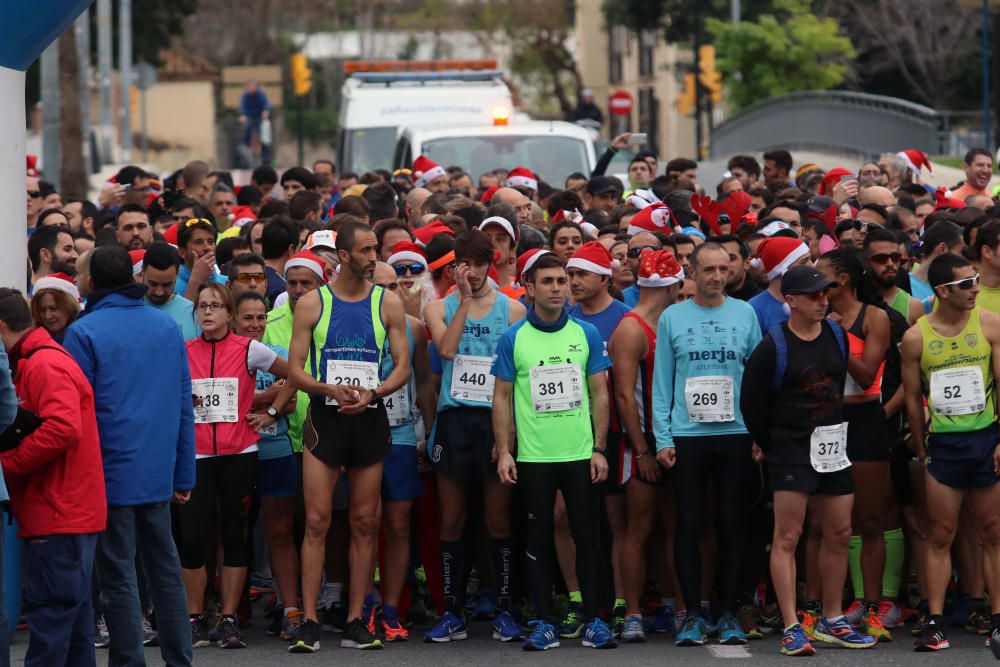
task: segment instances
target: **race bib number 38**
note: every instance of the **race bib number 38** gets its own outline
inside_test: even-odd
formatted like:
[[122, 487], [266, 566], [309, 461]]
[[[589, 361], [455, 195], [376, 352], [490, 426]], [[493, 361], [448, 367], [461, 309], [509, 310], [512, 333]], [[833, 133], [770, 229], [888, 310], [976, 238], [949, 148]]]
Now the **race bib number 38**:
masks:
[[936, 414], [948, 416], [972, 414], [984, 411], [986, 404], [986, 397], [982, 369], [976, 365], [942, 370], [932, 373], [930, 383], [930, 401]]
[[839, 471], [852, 465], [847, 456], [847, 443], [848, 423], [844, 422], [840, 424], [816, 427], [813, 432], [810, 439], [810, 462], [815, 471], [823, 473]]
[[[371, 362], [336, 360], [328, 360], [326, 370], [326, 384], [352, 385], [373, 390], [378, 384], [377, 378], [378, 374], [378, 364]], [[326, 405], [339, 405], [336, 400], [328, 397], [326, 401]]]
[[535, 412], [544, 413], [573, 410], [581, 407], [583, 399], [582, 375], [578, 364], [569, 363], [550, 366], [541, 366], [532, 368], [529, 373], [531, 394]]
[[697, 423], [720, 422], [730, 422], [735, 420], [734, 407], [734, 399], [733, 378], [728, 376], [700, 376], [686, 378], [685, 395], [687, 409], [690, 421]]
[[452, 368], [451, 385], [451, 398], [488, 403], [492, 403], [495, 379], [491, 373], [492, 359], [488, 357], [465, 355], [457, 355], [454, 360]]
[[219, 423], [223, 422], [234, 423], [238, 421], [238, 378], [203, 378], [192, 379], [191, 383], [194, 400], [194, 420], [196, 424]]

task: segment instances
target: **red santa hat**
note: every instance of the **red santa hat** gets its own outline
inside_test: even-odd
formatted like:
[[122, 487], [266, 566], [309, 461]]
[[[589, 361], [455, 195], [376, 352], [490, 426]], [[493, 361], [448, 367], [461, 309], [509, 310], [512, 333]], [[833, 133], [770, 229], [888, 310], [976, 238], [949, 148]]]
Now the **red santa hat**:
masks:
[[413, 161], [413, 173], [415, 178], [414, 183], [416, 187], [423, 187], [435, 179], [441, 176], [445, 176], [447, 173], [445, 169], [421, 154]]
[[936, 189], [935, 196], [936, 201], [935, 206], [935, 210], [944, 209], [961, 209], [967, 206], [964, 201], [953, 197], [952, 192], [943, 187]]
[[246, 205], [234, 206], [231, 213], [233, 225], [237, 227], [241, 227], [257, 219], [251, 207]]
[[478, 227], [481, 230], [485, 230], [486, 227], [490, 225], [494, 225], [502, 227], [512, 239], [517, 240], [517, 233], [513, 225], [505, 218], [498, 216], [492, 216], [485, 219]]
[[784, 274], [794, 262], [804, 256], [809, 256], [809, 249], [807, 245], [797, 238], [783, 237], [768, 237], [759, 246], [752, 262], [753, 266], [764, 270], [768, 279], [771, 280]]
[[897, 157], [903, 160], [907, 167], [913, 174], [914, 177], [919, 177], [922, 168], [926, 167], [929, 173], [933, 175], [932, 166], [926, 154], [918, 150], [912, 149], [897, 153]]
[[435, 220], [429, 224], [419, 228], [413, 231], [416, 240], [416, 244], [422, 247], [427, 245], [432, 238], [440, 234], [447, 234], [454, 237], [456, 232], [439, 220]]
[[507, 174], [507, 187], [523, 186], [535, 191], [538, 189], [538, 179], [529, 169], [522, 167], [516, 167]]
[[854, 176], [853, 172], [841, 167], [837, 167], [827, 172], [824, 176], [819, 186], [818, 194], [832, 197], [833, 189], [843, 176]]
[[668, 250], [664, 249], [656, 251], [646, 251], [641, 254], [637, 284], [641, 287], [666, 287], [677, 283], [684, 279], [684, 271], [673, 253]]
[[34, 285], [34, 295], [37, 295], [41, 290], [50, 289], [60, 291], [71, 296], [76, 303], [80, 303], [80, 294], [78, 288], [71, 278], [66, 273], [56, 272], [58, 273], [49, 274], [39, 279]]
[[532, 267], [539, 257], [545, 254], [551, 254], [550, 251], [543, 248], [535, 248], [527, 251], [518, 256], [515, 263], [516, 271], [515, 279], [518, 283], [522, 283], [522, 275]]
[[38, 156], [29, 154], [26, 157], [26, 176], [31, 177], [38, 177], [39, 173], [37, 168]]
[[164, 240], [168, 243], [176, 247], [178, 244], [178, 236], [180, 227], [180, 223], [174, 223], [163, 232]]
[[426, 270], [428, 266], [427, 257], [423, 250], [413, 242], [407, 241], [401, 241], [392, 248], [389, 256], [386, 261], [389, 265], [404, 261], [413, 262], [422, 264]]
[[601, 275], [611, 276], [613, 271], [619, 264], [605, 247], [597, 241], [591, 241], [584, 244], [571, 256], [566, 265], [566, 269], [575, 268]]
[[488, 205], [499, 188], [498, 186], [491, 186], [484, 192], [480, 199], [480, 203]]
[[304, 250], [291, 256], [285, 265], [284, 269], [285, 275], [290, 269], [297, 268], [306, 268], [312, 271], [318, 276], [321, 281], [325, 281], [325, 274], [326, 264], [325, 260], [318, 255], [308, 250]]
[[631, 236], [643, 232], [659, 232], [667, 234], [671, 233], [671, 225], [677, 226], [677, 222], [670, 208], [662, 203], [653, 203], [641, 209], [630, 221], [627, 234]]
[[130, 250], [128, 253], [132, 262], [133, 272], [133, 277], [140, 275], [143, 269], [144, 256], [146, 252], [145, 248], [144, 249]]
[[562, 221], [568, 221], [580, 224], [583, 222], [583, 216], [581, 212], [575, 209], [571, 211], [570, 210], [560, 209], [554, 214], [550, 220], [550, 224], [555, 224]]

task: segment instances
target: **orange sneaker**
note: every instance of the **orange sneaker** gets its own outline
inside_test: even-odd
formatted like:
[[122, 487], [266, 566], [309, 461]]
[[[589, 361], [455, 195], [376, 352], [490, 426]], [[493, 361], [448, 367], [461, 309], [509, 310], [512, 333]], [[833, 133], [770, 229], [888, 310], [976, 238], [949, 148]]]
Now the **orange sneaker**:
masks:
[[381, 624], [386, 642], [403, 641], [408, 640], [409, 634], [407, 629], [402, 625], [397, 617], [382, 618]]

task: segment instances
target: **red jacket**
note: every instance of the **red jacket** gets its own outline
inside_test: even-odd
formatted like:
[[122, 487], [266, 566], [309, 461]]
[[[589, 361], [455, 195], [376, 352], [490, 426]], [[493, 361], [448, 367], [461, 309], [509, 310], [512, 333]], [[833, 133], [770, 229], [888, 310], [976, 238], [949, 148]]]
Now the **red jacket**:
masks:
[[102, 532], [106, 526], [107, 505], [93, 390], [75, 360], [41, 327], [26, 334], [10, 352], [11, 367], [16, 366], [14, 383], [21, 407], [44, 419], [43, 423], [17, 447], [0, 454], [0, 460], [9, 489], [12, 509], [19, 526], [19, 536], [23, 538], [56, 534], [80, 534]]

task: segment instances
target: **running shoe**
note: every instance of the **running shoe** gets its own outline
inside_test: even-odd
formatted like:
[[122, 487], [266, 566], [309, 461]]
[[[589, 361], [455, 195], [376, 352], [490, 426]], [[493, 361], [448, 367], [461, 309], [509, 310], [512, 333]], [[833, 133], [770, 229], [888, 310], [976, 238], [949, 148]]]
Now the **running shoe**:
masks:
[[528, 624], [533, 628], [531, 633], [523, 645], [523, 649], [527, 651], [542, 651], [559, 647], [560, 643], [559, 637], [554, 626], [543, 621], [532, 621]]
[[454, 641], [467, 639], [467, 632], [466, 627], [463, 621], [450, 612], [445, 612], [438, 621], [434, 628], [424, 634], [425, 642], [443, 643]]
[[719, 619], [718, 626], [719, 638], [720, 644], [727, 645], [742, 645], [748, 642], [747, 636], [741, 627], [737, 619], [730, 614], [725, 614]]
[[370, 634], [375, 634], [376, 625], [375, 620], [377, 608], [376, 602], [370, 597], [366, 596], [363, 607], [361, 618], [364, 622]]
[[582, 613], [582, 604], [570, 601], [567, 608], [567, 612], [559, 624], [559, 636], [562, 638], [578, 638], [583, 633], [585, 622]]
[[641, 643], [646, 641], [645, 633], [643, 625], [643, 617], [639, 614], [633, 614], [624, 617], [624, 626], [620, 636], [623, 641], [630, 643]]
[[660, 633], [669, 633], [673, 634], [675, 632], [674, 623], [675, 611], [673, 607], [661, 605], [651, 623], [650, 628], [653, 632]]
[[342, 602], [335, 602], [322, 612], [322, 629], [328, 631], [342, 633], [346, 625], [346, 618], [347, 610]]
[[387, 616], [383, 613], [381, 621], [382, 630], [386, 642], [403, 641], [407, 641], [409, 637], [408, 631], [400, 622], [398, 616]]
[[143, 646], [158, 646], [158, 633], [154, 630], [150, 621], [147, 617], [143, 616]]
[[686, 610], [677, 610], [674, 614], [674, 625], [672, 634], [676, 637], [680, 633], [685, 621], [687, 614]]
[[880, 642], [892, 642], [892, 634], [882, 624], [878, 614], [878, 603], [873, 603], [869, 604], [860, 626], [859, 629], [865, 633], [873, 637]]
[[292, 610], [286, 614], [282, 614], [280, 637], [282, 640], [289, 641], [295, 637], [303, 623], [304, 617], [304, 612], [300, 610]]
[[231, 616], [223, 616], [220, 620], [218, 626], [219, 639], [217, 640], [217, 644], [220, 648], [231, 649], [245, 648], [247, 644], [240, 634], [237, 619]]
[[758, 611], [755, 606], [749, 604], [745, 604], [739, 608], [738, 616], [739, 624], [747, 639], [752, 640], [759, 640], [763, 638], [763, 634], [758, 622]]
[[849, 624], [855, 627], [859, 627], [866, 613], [866, 609], [859, 600], [853, 600], [851, 603], [843, 612]]
[[981, 635], [985, 635], [989, 634], [992, 626], [991, 615], [983, 608], [976, 608], [971, 611], [968, 616], [965, 625], [965, 629], [969, 632], [975, 633]]
[[289, 653], [313, 653], [320, 650], [320, 626], [316, 621], [310, 620], [305, 620], [301, 625], [295, 637], [291, 638], [288, 650]]
[[707, 639], [706, 632], [706, 624], [704, 619], [700, 616], [695, 616], [685, 617], [683, 627], [676, 636], [675, 644], [678, 646], [700, 646], [704, 645]]
[[102, 616], [98, 617], [95, 623], [94, 643], [96, 648], [100, 649], [105, 648], [109, 648], [111, 640], [107, 625], [102, 614]]
[[803, 630], [811, 642], [816, 640], [815, 632], [820, 617], [807, 610], [801, 610], [796, 612], [796, 617]]
[[615, 637], [620, 637], [625, 625], [626, 608], [623, 606], [616, 606], [612, 611], [612, 632]]
[[492, 638], [504, 642], [523, 639], [523, 633], [520, 626], [509, 611], [503, 611], [494, 618]]
[[599, 618], [594, 618], [587, 624], [582, 643], [584, 647], [599, 649], [612, 649], [617, 647], [618, 643], [613, 634], [610, 627], [603, 621]]
[[780, 610], [776, 604], [772, 603], [771, 605], [762, 607], [759, 611], [759, 626], [762, 633], [767, 634], [778, 632], [783, 633], [785, 628]]
[[929, 622], [921, 627], [920, 635], [914, 640], [914, 650], [918, 652], [931, 652], [938, 651], [950, 648], [950, 644], [946, 636], [943, 628], [932, 622]]
[[924, 612], [919, 612], [914, 621], [914, 625], [911, 629], [911, 635], [914, 637], [919, 637], [923, 630], [924, 626], [928, 624], [930, 620], [929, 614]]
[[794, 656], [810, 656], [815, 654], [815, 650], [807, 636], [803, 627], [798, 623], [784, 630], [780, 652], [785, 655]]
[[993, 625], [987, 642], [996, 660], [1000, 660], [1000, 626], [996, 625]]
[[280, 637], [284, 620], [284, 613], [276, 608], [268, 613], [268, 625], [266, 629], [266, 635], [271, 636]]
[[871, 648], [876, 645], [877, 641], [874, 637], [857, 632], [848, 622], [842, 615], [837, 621], [831, 621], [822, 617], [817, 624], [814, 632], [816, 639], [824, 642], [838, 645], [846, 648], [859, 649]]
[[209, 635], [209, 628], [204, 614], [190, 616], [190, 621], [192, 636], [192, 648], [200, 648], [209, 646], [211, 642]]
[[899, 605], [892, 601], [886, 600], [882, 600], [878, 606], [877, 615], [883, 627], [887, 629], [897, 629], [904, 626], [903, 615]]
[[348, 623], [342, 638], [341, 643], [341, 648], [351, 648], [363, 650], [376, 650], [382, 648], [382, 643], [369, 629], [366, 621], [360, 617]]

